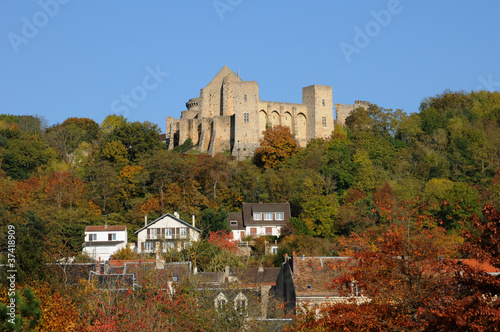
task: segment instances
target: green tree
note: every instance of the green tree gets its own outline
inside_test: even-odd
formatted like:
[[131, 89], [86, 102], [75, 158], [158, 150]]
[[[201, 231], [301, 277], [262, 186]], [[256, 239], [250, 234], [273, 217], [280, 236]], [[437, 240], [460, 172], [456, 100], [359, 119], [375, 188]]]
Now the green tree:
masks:
[[104, 142], [108, 142], [117, 141], [121, 142], [126, 149], [128, 154], [128, 159], [132, 162], [136, 161], [140, 154], [150, 152], [158, 149], [164, 146], [161, 142], [160, 137], [160, 130], [158, 126], [147, 121], [143, 122], [144, 123], [139, 122], [125, 123], [116, 127], [108, 134], [104, 136]]
[[204, 209], [201, 216], [200, 221], [197, 226], [198, 228], [202, 230], [202, 238], [207, 238], [211, 232], [216, 232], [220, 230], [224, 230], [225, 231], [230, 232], [229, 224], [228, 219], [228, 213], [220, 207], [216, 210], [210, 209]]
[[44, 143], [40, 136], [28, 134], [29, 135], [20, 135], [15, 138], [11, 138], [6, 141], [4, 140], [2, 144], [6, 144], [5, 148], [0, 148], [0, 158], [2, 161], [1, 166], [7, 175], [17, 180], [21, 180], [26, 179], [33, 175], [38, 168], [46, 166], [55, 156], [54, 151]]
[[[39, 325], [41, 316], [40, 300], [36, 298], [31, 288], [27, 287], [23, 289], [24, 300], [17, 289], [13, 295], [9, 297], [9, 304], [0, 303], [0, 317], [2, 320], [1, 326], [3, 331], [35, 331], [34, 329]], [[15, 316], [12, 318], [10, 307], [11, 303], [15, 304]], [[11, 299], [15, 301], [11, 302]]]
[[106, 117], [103, 121], [100, 126], [101, 132], [105, 135], [109, 134], [116, 128], [127, 124], [127, 119], [122, 115], [117, 115], [114, 114], [106, 116]]

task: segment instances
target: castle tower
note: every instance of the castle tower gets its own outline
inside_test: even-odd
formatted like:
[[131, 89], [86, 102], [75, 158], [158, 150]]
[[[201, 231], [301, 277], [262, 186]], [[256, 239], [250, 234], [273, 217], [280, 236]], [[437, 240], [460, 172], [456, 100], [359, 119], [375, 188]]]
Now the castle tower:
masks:
[[303, 92], [302, 104], [308, 107], [307, 130], [307, 139], [318, 138], [326, 138], [330, 136], [334, 129], [333, 106], [332, 86], [312, 85], [312, 86], [304, 87]]

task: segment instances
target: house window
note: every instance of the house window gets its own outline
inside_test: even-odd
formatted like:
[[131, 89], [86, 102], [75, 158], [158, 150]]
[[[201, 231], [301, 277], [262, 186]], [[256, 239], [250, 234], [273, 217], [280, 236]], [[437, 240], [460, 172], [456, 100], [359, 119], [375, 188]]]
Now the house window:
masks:
[[187, 238], [187, 228], [183, 227], [184, 228], [180, 228], [180, 238], [183, 239]]
[[277, 214], [276, 212], [276, 220], [283, 220], [284, 218], [284, 214], [282, 212], [278, 212]]
[[173, 278], [172, 278], [174, 282], [178, 282], [178, 276], [173, 276]]
[[244, 113], [244, 122], [247, 123], [249, 122], [249, 113]]
[[244, 101], [247, 102], [247, 96], [245, 93], [244, 97]]
[[165, 231], [165, 238], [167, 239], [171, 239], [172, 237], [172, 228], [166, 228]]
[[241, 315], [246, 315], [248, 301], [247, 297], [240, 292], [236, 297], [234, 300], [234, 307], [236, 311], [237, 312]]
[[265, 227], [265, 231], [266, 235], [270, 236], [271, 234], [272, 236], [272, 227]]
[[265, 214], [264, 212], [264, 220], [273, 220], [273, 213], [266, 212]]
[[276, 255], [278, 254], [278, 247], [273, 247], [272, 249], [272, 253]]
[[156, 228], [152, 228], [147, 230], [147, 238], [150, 239], [157, 239], [158, 237], [158, 229]]
[[233, 220], [231, 222], [230, 220], [230, 225], [233, 226], [237, 226], [238, 224], [238, 222]]
[[251, 229], [250, 227], [250, 235], [254, 237], [257, 235], [257, 228], [252, 227]]
[[254, 213], [254, 215], [253, 219], [256, 220], [262, 220], [262, 213]]
[[96, 241], [97, 239], [97, 235], [95, 234], [89, 234], [89, 241]]
[[144, 245], [144, 251], [147, 252], [152, 252], [154, 247], [154, 246], [153, 242], [145, 242]]
[[357, 282], [352, 282], [351, 287], [351, 291], [353, 296], [358, 297], [361, 295], [360, 292]]
[[322, 121], [323, 127], [326, 127], [327, 126], [327, 122], [326, 117], [322, 117]]
[[116, 235], [115, 233], [112, 233], [108, 234], [108, 241], [116, 241]]
[[219, 293], [215, 299], [214, 300], [214, 305], [216, 310], [220, 312], [224, 311], [226, 306], [227, 300], [226, 296], [222, 293]]

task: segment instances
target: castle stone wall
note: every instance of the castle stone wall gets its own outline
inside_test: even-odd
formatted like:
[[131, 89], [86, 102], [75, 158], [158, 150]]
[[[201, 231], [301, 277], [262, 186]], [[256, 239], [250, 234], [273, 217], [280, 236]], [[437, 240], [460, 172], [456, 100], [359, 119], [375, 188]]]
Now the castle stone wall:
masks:
[[[229, 151], [231, 155], [240, 159], [251, 157], [258, 146], [267, 126], [283, 125], [288, 127], [300, 146], [305, 147], [308, 141], [313, 138], [327, 138], [333, 133], [334, 125], [332, 86], [313, 85], [303, 88], [302, 95], [302, 104], [267, 101], [261, 101], [259, 95], [259, 88], [257, 82], [242, 80], [225, 65], [206, 87], [200, 90], [200, 96], [189, 100], [186, 104], [187, 110], [181, 112], [181, 118], [176, 120], [171, 117], [166, 118], [166, 133], [168, 149], [184, 143], [186, 139], [191, 138], [193, 144], [198, 145], [199, 151], [214, 154]], [[345, 124], [345, 119], [353, 110], [355, 105], [335, 104], [337, 111], [337, 120]], [[357, 102], [355, 102], [364, 107], [366, 102]]]

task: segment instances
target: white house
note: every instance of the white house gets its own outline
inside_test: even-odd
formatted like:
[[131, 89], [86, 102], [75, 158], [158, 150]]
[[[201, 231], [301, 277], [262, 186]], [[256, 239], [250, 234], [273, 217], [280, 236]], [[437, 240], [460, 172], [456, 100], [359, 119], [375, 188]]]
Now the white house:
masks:
[[240, 241], [246, 236], [250, 235], [255, 238], [261, 236], [280, 236], [281, 228], [289, 224], [290, 214], [290, 207], [289, 203], [243, 203], [242, 212], [232, 212], [228, 213], [229, 226], [232, 232], [232, 238], [236, 241]]
[[139, 253], [143, 252], [150, 253], [165, 252], [170, 249], [182, 249], [199, 240], [201, 230], [173, 215], [167, 213], [150, 223], [146, 225], [134, 233], [137, 237], [137, 252]]
[[127, 230], [125, 225], [108, 225], [107, 223], [103, 226], [87, 226], [85, 230], [85, 241], [83, 251], [85, 253], [97, 261], [107, 261], [113, 253], [127, 246]]

